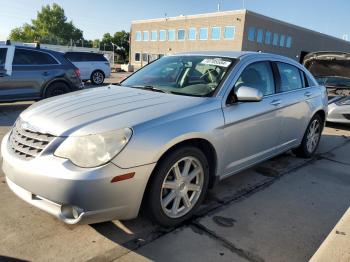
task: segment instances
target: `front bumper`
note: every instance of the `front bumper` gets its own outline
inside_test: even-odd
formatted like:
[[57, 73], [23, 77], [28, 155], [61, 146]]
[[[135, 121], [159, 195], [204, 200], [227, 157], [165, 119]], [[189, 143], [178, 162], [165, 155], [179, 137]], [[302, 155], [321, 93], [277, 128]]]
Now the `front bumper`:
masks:
[[[95, 168], [80, 168], [74, 165], [68, 160], [56, 157], [52, 155], [39, 155], [34, 159], [29, 161], [18, 158], [9, 147], [8, 139], [9, 135], [8, 133], [2, 141], [1, 150], [3, 161], [2, 168], [5, 174], [8, 185], [15, 194], [27, 202], [55, 216], [61, 220], [70, 224], [83, 223], [94, 223], [116, 219], [122, 220], [135, 218], [138, 214], [139, 210], [147, 183], [155, 164], [146, 165], [128, 169], [122, 169], [111, 163], [101, 167]], [[135, 176], [130, 179], [117, 182], [111, 183], [112, 178], [116, 176], [125, 174], [135, 172]]]
[[350, 123], [350, 106], [348, 105], [338, 106], [337, 104], [333, 103], [332, 103], [328, 105], [328, 113], [327, 120], [328, 122], [341, 123]]

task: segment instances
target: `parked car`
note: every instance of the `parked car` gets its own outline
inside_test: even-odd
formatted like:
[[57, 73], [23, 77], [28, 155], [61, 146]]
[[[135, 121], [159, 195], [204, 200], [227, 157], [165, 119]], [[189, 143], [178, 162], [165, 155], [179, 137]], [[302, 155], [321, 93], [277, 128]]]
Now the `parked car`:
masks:
[[98, 85], [103, 84], [105, 78], [110, 77], [111, 73], [111, 69], [109, 61], [105, 58], [103, 54], [96, 53], [80, 52], [67, 52], [65, 56], [76, 66], [80, 69], [81, 75], [82, 80], [85, 81], [90, 80], [93, 84]]
[[315, 77], [319, 84], [326, 86], [329, 100], [328, 113], [327, 121], [337, 123], [350, 123], [350, 54], [341, 52], [315, 52], [307, 55], [304, 59], [304, 65]]
[[79, 77], [80, 74], [79, 69], [66, 59], [62, 53], [44, 49], [23, 46], [5, 45], [0, 45], [0, 102], [8, 101], [37, 100], [54, 96], [78, 90], [83, 88], [83, 84]]
[[319, 143], [327, 112], [327, 96], [325, 87], [319, 85], [308, 71], [301, 65], [293, 60], [272, 54], [237, 52], [202, 52], [175, 55], [164, 57], [144, 67], [123, 81], [120, 86], [108, 86], [84, 91], [38, 102], [23, 112], [17, 120], [15, 126], [2, 140], [3, 169], [9, 187], [20, 197], [29, 203], [55, 216], [66, 223], [91, 223], [115, 219], [132, 219], [138, 215], [141, 204], [153, 220], [164, 226], [178, 225], [193, 216], [209, 189], [219, 181], [251, 166], [291, 149], [300, 157], [312, 157]]

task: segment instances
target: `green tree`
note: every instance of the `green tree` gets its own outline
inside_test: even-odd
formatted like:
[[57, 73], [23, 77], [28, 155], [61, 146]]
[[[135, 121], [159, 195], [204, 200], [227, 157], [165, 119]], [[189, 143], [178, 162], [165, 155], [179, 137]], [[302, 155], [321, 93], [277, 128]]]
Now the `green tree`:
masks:
[[112, 45], [113, 39], [110, 33], [105, 33], [103, 36], [103, 37], [100, 44], [100, 50], [108, 51], [112, 51], [113, 50], [113, 46]]
[[53, 3], [52, 6], [48, 5], [42, 7], [41, 11], [37, 13], [37, 19], [32, 19], [31, 24], [24, 24], [22, 27], [13, 29], [10, 34], [10, 38], [11, 40], [27, 42], [40, 41], [41, 43], [56, 44], [68, 44], [72, 41], [77, 41], [83, 39], [83, 32], [79, 29], [74, 26], [72, 21], [67, 22], [67, 18], [65, 15], [64, 9], [57, 4]]
[[113, 40], [112, 40], [115, 45], [117, 45], [117, 49], [116, 50], [117, 54], [121, 57], [123, 61], [126, 61], [128, 59], [129, 53], [129, 49], [130, 45], [129, 40], [130, 34], [127, 32], [123, 31], [116, 32], [113, 37]]
[[95, 48], [100, 48], [101, 41], [98, 39], [96, 39], [92, 41], [92, 47]]

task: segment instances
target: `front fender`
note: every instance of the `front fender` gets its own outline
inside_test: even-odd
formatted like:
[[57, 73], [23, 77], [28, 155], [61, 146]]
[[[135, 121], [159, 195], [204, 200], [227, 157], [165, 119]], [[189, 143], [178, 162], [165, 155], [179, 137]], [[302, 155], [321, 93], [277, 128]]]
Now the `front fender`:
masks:
[[224, 151], [220, 149], [223, 147], [223, 129], [219, 128], [224, 124], [223, 114], [221, 109], [218, 109], [196, 115], [167, 122], [156, 123], [146, 126], [137, 126], [133, 128], [133, 135], [129, 143], [126, 147], [112, 162], [122, 168], [127, 168], [149, 164], [157, 162], [165, 152], [175, 145], [186, 140], [199, 138], [204, 139], [211, 143], [216, 151], [217, 153]]

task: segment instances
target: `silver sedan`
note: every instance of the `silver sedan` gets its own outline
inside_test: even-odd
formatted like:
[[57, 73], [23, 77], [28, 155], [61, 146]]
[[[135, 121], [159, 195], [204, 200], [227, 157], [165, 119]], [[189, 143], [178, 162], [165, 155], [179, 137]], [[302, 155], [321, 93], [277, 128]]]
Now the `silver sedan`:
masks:
[[118, 86], [110, 86], [81, 91], [41, 101], [34, 104], [20, 115], [11, 131], [4, 137], [1, 147], [4, 171], [8, 185], [20, 198], [68, 223], [91, 223], [115, 219], [131, 219], [137, 216], [142, 206], [154, 221], [165, 226], [177, 225], [188, 219], [195, 213], [209, 189], [219, 181], [244, 169], [291, 149], [300, 157], [311, 157], [318, 146], [327, 114], [327, 96], [325, 88], [318, 85], [312, 75], [301, 65], [290, 59], [270, 54], [238, 52], [203, 52], [173, 55], [161, 58], [138, 71], [125, 80]]
[[350, 96], [347, 96], [343, 97], [336, 97], [330, 100], [329, 103], [328, 109], [329, 113], [327, 119], [328, 122], [350, 124]]

